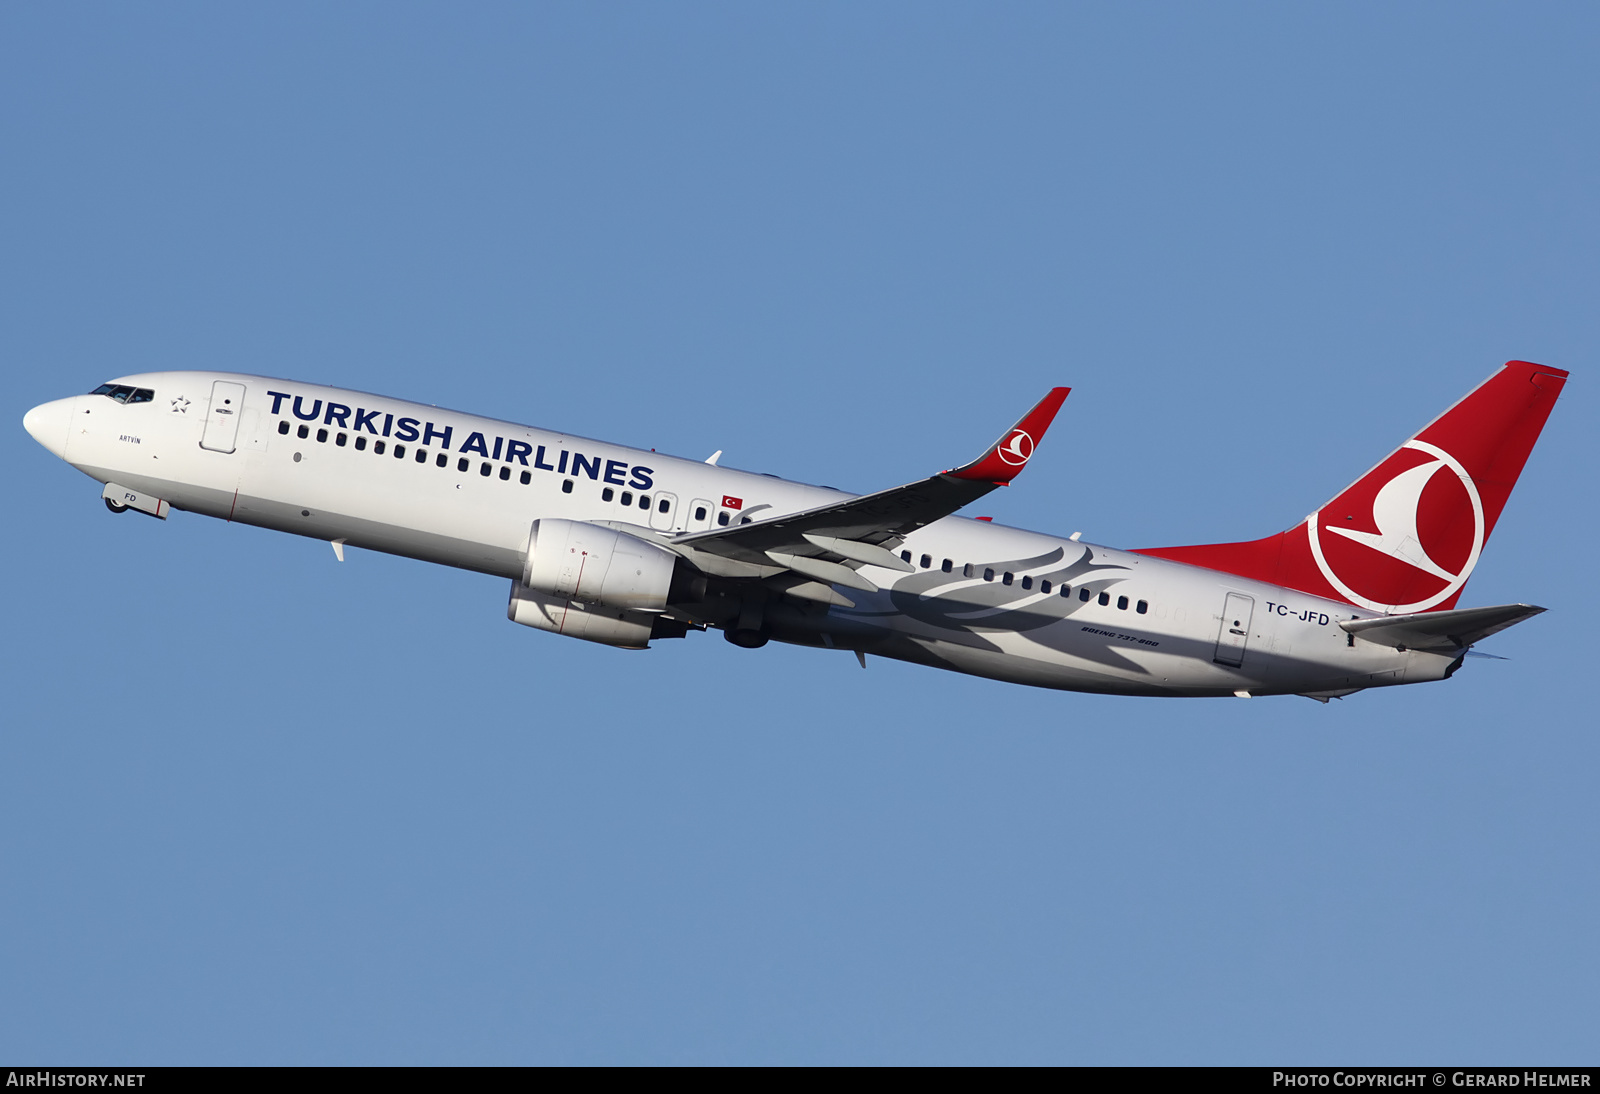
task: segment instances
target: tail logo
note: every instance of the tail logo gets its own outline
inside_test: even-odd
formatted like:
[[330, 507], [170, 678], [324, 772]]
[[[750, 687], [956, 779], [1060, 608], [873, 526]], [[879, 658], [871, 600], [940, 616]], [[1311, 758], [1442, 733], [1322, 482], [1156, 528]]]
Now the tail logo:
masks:
[[997, 454], [1003, 462], [1010, 466], [1019, 467], [1023, 465], [1030, 459], [1034, 449], [1034, 440], [1024, 429], [1016, 428], [997, 449]]
[[[1458, 592], [1471, 574], [1485, 541], [1485, 523], [1482, 502], [1476, 485], [1461, 463], [1446, 451], [1426, 442], [1411, 440], [1387, 462], [1406, 465], [1383, 482], [1369, 499], [1371, 532], [1345, 526], [1356, 518], [1345, 510], [1362, 503], [1373, 475], [1307, 519], [1311, 552], [1324, 577], [1350, 602], [1385, 613], [1406, 613], [1427, 610]], [[1424, 493], [1445, 468], [1451, 472], [1432, 492], [1424, 521]], [[1465, 504], [1470, 503], [1472, 529], [1468, 540]], [[1431, 458], [1418, 464], [1407, 449]], [[1460, 482], [1464, 498], [1449, 484], [1452, 477]], [[1367, 550], [1353, 552], [1342, 543], [1358, 544]], [[1411, 603], [1395, 602], [1413, 596]]]

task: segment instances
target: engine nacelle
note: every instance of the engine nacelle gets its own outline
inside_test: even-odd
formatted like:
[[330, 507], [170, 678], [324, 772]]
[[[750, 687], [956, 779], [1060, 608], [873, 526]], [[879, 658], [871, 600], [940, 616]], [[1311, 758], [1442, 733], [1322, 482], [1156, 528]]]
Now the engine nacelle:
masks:
[[566, 597], [549, 597], [518, 582], [512, 582], [507, 614], [510, 619], [520, 624], [562, 635], [629, 649], [645, 649], [659, 625], [660, 616], [589, 603]]
[[634, 611], [658, 611], [667, 606], [677, 555], [633, 537], [598, 525], [563, 519], [543, 519], [533, 522], [521, 585], [554, 601], [576, 600], [588, 605]]

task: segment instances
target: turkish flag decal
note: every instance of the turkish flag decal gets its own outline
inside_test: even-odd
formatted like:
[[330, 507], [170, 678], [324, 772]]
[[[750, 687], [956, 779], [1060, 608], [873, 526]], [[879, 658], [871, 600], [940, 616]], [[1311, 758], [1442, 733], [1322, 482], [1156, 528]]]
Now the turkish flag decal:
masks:
[[724, 508], [739, 510], [743, 507], [741, 498], [724, 495], [721, 503]]

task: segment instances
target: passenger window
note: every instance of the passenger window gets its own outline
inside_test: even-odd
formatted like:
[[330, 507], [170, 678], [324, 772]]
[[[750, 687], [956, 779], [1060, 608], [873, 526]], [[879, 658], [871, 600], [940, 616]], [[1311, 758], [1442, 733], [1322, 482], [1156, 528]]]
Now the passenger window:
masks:
[[402, 459], [405, 457], [406, 449], [404, 445], [397, 445], [394, 446], [394, 455], [396, 459]]
[[469, 460], [465, 458], [460, 458], [458, 461], [457, 468], [458, 472], [464, 473], [468, 471], [470, 466]]
[[608, 502], [612, 501], [615, 495], [614, 491], [610, 487], [606, 487], [602, 491], [601, 497], [603, 502]]
[[335, 442], [337, 447], [345, 447], [348, 443], [348, 435], [342, 432], [341, 432], [335, 436]]
[[509, 481], [511, 474], [511, 469], [509, 465], [505, 465], [500, 468], [499, 477], [502, 481]]
[[1021, 582], [1021, 586], [1024, 590], [1031, 589], [1033, 585], [1033, 579], [1029, 576], [1024, 576]]
[[639, 507], [643, 510], [649, 510], [650, 506], [650, 499], [648, 495], [640, 495], [639, 500]]
[[327, 429], [323, 428], [317, 431], [316, 439], [320, 443], [324, 443], [328, 440], [329, 433]]
[[1010, 571], [1003, 574], [1002, 583], [1003, 585], [1010, 586], [1013, 582], [1013, 575]]
[[1120, 610], [1126, 610], [1129, 605], [1129, 597], [1125, 596], [1119, 596], [1117, 602], [1117, 608]]
[[1147, 601], [1140, 599], [1136, 605], [1136, 610], [1137, 614], [1147, 614], [1149, 606]]
[[1101, 592], [1098, 597], [1098, 603], [1102, 606], [1107, 606], [1110, 602], [1110, 594], [1106, 592]]
[[298, 427], [296, 436], [301, 439], [307, 439], [309, 436], [309, 427], [301, 423]]
[[527, 485], [531, 483], [531, 472], [524, 470], [520, 473], [520, 483], [523, 485]]
[[[373, 445], [373, 450], [375, 454], [381, 455], [385, 454], [386, 442], [382, 440], [376, 440]], [[304, 429], [303, 425], [301, 428]]]
[[930, 568], [932, 564], [932, 559], [930, 555], [925, 554], [920, 557], [920, 566], [924, 569]]
[[483, 477], [489, 477], [492, 473], [493, 469], [491, 464], [488, 462], [483, 462], [480, 467], [480, 475]]
[[752, 522], [752, 518], [748, 516], [741, 516], [739, 523], [742, 525], [744, 524], [748, 524]]
[[436, 466], [441, 469], [448, 467], [449, 458], [447, 453], [441, 452], [436, 456]]
[[666, 498], [661, 498], [658, 503], [657, 508], [659, 512], [664, 514], [670, 512], [670, 500]]
[[963, 570], [963, 577], [970, 578], [974, 576], [974, 569], [973, 564], [969, 563], [964, 565]]
[[1040, 582], [1040, 590], [1042, 594], [1049, 595], [1052, 590], [1052, 584], [1050, 580], [1045, 579]]
[[1092, 595], [1091, 590], [1086, 587], [1080, 589], [1079, 596], [1080, 601], [1087, 602], [1091, 600]]
[[[634, 501], [634, 497], [632, 493], [628, 491], [623, 491], [620, 499], [623, 506], [631, 507]], [[605, 500], [610, 500], [612, 492], [608, 487], [604, 492]]]
[[355, 447], [357, 451], [364, 451], [367, 446], [367, 440], [365, 436], [357, 435], [355, 442]]
[[287, 435], [290, 431], [290, 422], [286, 421], [280, 421], [277, 430], [280, 435]]
[[562, 492], [568, 494], [572, 493], [573, 484], [572, 480], [568, 479], [563, 481], [562, 488]]
[[1066, 584], [1062, 584], [1060, 587], [1060, 591], [1059, 595], [1064, 598], [1070, 598], [1072, 590], [1070, 585]]
[[912, 555], [909, 549], [901, 552], [901, 560], [907, 563], [910, 563], [912, 559]]
[[947, 558], [943, 560], [941, 568], [943, 573], [951, 573], [953, 569], [953, 561]]
[[995, 571], [991, 568], [986, 568], [983, 573], [983, 580], [993, 582]]
[[718, 513], [717, 522], [719, 526], [727, 526], [729, 523], [729, 513], [726, 511], [722, 511]]
[[422, 464], [427, 464], [429, 454], [426, 449], [419, 449], [416, 451], [415, 462]]
[[707, 512], [705, 506], [700, 506], [695, 509], [694, 519], [697, 521], [701, 521], [706, 519]]

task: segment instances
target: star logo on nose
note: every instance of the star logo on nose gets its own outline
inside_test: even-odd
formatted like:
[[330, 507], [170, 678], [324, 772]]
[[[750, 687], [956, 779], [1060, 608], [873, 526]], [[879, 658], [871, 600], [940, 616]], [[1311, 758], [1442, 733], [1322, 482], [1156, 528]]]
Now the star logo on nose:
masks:
[[190, 401], [185, 398], [180, 396], [171, 400], [171, 412], [180, 414], [185, 413]]

